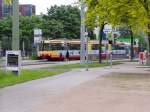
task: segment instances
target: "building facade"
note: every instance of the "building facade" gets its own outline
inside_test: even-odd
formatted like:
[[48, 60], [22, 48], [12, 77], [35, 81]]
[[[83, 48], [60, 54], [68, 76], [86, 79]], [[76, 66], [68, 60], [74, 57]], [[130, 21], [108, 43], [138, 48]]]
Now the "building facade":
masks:
[[3, 5], [2, 12], [2, 17], [6, 17], [7, 16], [12, 15], [12, 5]]
[[0, 18], [1, 18], [3, 14], [2, 13], [2, 0], [0, 0]]
[[30, 16], [35, 15], [36, 11], [34, 10], [36, 10], [35, 5], [29, 4], [21, 4], [20, 6], [19, 4], [20, 15], [23, 16]]
[[[19, 7], [20, 16], [30, 16], [35, 15], [36, 11], [36, 9], [35, 5], [29, 4], [20, 4]], [[11, 15], [12, 15], [12, 5], [5, 5], [3, 4], [3, 0], [0, 0], [0, 18], [5, 17]]]

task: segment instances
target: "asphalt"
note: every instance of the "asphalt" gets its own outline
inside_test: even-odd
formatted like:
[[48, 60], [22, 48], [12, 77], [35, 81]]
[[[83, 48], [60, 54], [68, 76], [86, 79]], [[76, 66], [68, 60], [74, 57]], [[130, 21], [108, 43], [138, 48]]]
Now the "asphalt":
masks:
[[[71, 91], [75, 88], [79, 87], [87, 83], [88, 82], [93, 81], [100, 77], [104, 75], [108, 75], [112, 73], [141, 73], [141, 74], [145, 73], [149, 73], [150, 68], [148, 67], [139, 66], [137, 63], [126, 63], [124, 64], [111, 67], [97, 68], [90, 69], [89, 71], [85, 71], [84, 69], [75, 69], [69, 72], [65, 73], [52, 77], [45, 78], [28, 82], [9, 87], [4, 88], [0, 90], [0, 112], [47, 112], [51, 111], [52, 112], [69, 112], [69, 110], [66, 110], [62, 111], [58, 109], [57, 111], [53, 110], [50, 105], [51, 105], [57, 108], [57, 104], [59, 104], [59, 99], [58, 97], [65, 96], [65, 100], [67, 98], [66, 94]], [[47, 110], [43, 110], [41, 106], [45, 107], [46, 105]], [[52, 103], [48, 104], [44, 103], [50, 101], [52, 99]], [[72, 111], [73, 112], [80, 112], [78, 111]], [[91, 107], [87, 107], [85, 108], [89, 108]], [[70, 112], [71, 112], [71, 109], [70, 107]], [[55, 99], [56, 96], [57, 98]]]
[[[34, 69], [45, 68], [51, 66], [68, 64], [68, 63], [71, 64], [80, 63], [80, 61], [79, 60], [69, 61], [70, 62], [62, 61], [54, 61], [40, 60], [22, 60], [21, 67], [21, 69]], [[0, 62], [0, 69], [5, 69], [5, 60], [4, 60]]]

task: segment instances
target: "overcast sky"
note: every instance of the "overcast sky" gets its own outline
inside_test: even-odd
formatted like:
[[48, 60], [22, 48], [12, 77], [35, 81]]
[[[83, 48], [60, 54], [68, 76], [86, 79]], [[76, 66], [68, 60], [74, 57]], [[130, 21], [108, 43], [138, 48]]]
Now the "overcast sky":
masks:
[[41, 12], [45, 14], [47, 12], [47, 8], [50, 8], [50, 6], [55, 5], [63, 5], [61, 4], [66, 5], [72, 4], [76, 1], [78, 0], [20, 0], [18, 1], [22, 4], [32, 4], [36, 5], [36, 13], [38, 14], [42, 13]]

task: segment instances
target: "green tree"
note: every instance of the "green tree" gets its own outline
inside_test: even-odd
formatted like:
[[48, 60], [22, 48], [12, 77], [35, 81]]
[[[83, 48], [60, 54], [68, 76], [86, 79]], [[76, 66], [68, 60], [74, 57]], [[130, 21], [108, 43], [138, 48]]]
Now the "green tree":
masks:
[[102, 39], [103, 31], [105, 24], [108, 24], [105, 22], [107, 22], [109, 17], [106, 9], [102, 7], [98, 7], [99, 1], [95, 0], [87, 0], [85, 1], [87, 5], [86, 20], [85, 20], [87, 27], [91, 28], [100, 27], [99, 38], [99, 61], [101, 64], [102, 60], [101, 54], [102, 52], [102, 45], [101, 47], [102, 43]]
[[4, 0], [4, 3], [7, 4], [12, 4], [12, 0]]
[[59, 38], [63, 38], [63, 31], [64, 33], [63, 27], [64, 27], [61, 21], [56, 20], [54, 19], [50, 19], [45, 16], [44, 16], [42, 21], [42, 25], [43, 35], [45, 39], [50, 39], [48, 38], [54, 39]]
[[21, 44], [20, 48], [23, 49], [23, 41], [24, 43], [25, 47], [24, 45], [26, 51], [30, 51], [32, 50], [32, 46], [34, 41], [34, 29], [37, 28], [42, 28], [42, 19], [37, 16], [30, 16], [32, 17], [27, 16], [24, 16], [20, 17], [20, 46]]
[[7, 18], [0, 19], [0, 41], [2, 41], [2, 49], [6, 50], [10, 50], [11, 48], [11, 43], [12, 31], [11, 26], [12, 28], [12, 21], [11, 17], [5, 17]]
[[34, 34], [33, 36], [34, 32], [34, 29], [37, 28], [42, 28], [42, 23], [41, 25], [42, 20], [37, 16], [30, 16], [32, 17], [27, 16], [24, 16], [20, 17], [20, 36], [22, 37], [26, 37], [31, 40], [33, 40]]
[[[85, 0], [85, 1], [87, 4], [88, 9], [87, 14], [87, 18], [86, 20], [89, 26], [93, 26], [92, 23], [96, 23], [93, 25], [99, 25], [99, 23], [107, 22], [114, 26], [122, 24], [125, 24], [131, 28], [131, 31], [135, 31], [134, 32], [140, 27], [147, 31], [148, 28], [149, 30], [149, 27], [145, 29], [145, 26], [149, 25], [149, 17], [150, 13], [149, 6], [149, 0], [131, 0], [133, 1], [127, 0]], [[132, 35], [132, 32], [131, 33]]]
[[11, 17], [5, 17], [7, 18], [0, 19], [0, 41], [4, 35], [5, 36], [11, 37], [12, 33], [11, 35], [12, 32], [11, 26], [12, 28], [12, 22]]
[[[80, 11], [77, 7], [73, 7], [69, 5], [70, 6], [63, 6], [65, 5], [58, 6], [54, 5], [56, 6], [52, 6], [49, 10], [48, 8], [48, 15], [44, 15], [43, 18], [45, 21], [44, 26], [45, 26], [44, 30], [44, 34], [47, 38], [49, 36], [51, 38], [69, 38], [67, 39], [75, 38], [79, 38], [80, 36]], [[50, 35], [47, 35], [48, 34]]]
[[[22, 16], [21, 18], [20, 16], [20, 45], [22, 45], [23, 40], [25, 43], [25, 49], [31, 49], [33, 44], [34, 35], [33, 35], [35, 27], [36, 28], [42, 28], [42, 19], [37, 16], [26, 17]], [[1, 19], [0, 20], [0, 40], [4, 41], [3, 42], [3, 49], [11, 49], [11, 45], [12, 33], [12, 18], [10, 17], [5, 17]], [[19, 47], [22, 49], [22, 46]]]

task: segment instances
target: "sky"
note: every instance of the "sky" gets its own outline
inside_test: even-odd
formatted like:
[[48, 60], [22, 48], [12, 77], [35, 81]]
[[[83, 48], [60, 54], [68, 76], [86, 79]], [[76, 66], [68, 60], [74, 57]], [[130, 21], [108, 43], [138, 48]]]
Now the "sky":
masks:
[[47, 10], [47, 8], [50, 8], [50, 6], [57, 5], [69, 5], [74, 3], [78, 0], [19, 0], [20, 4], [31, 4], [36, 5], [36, 14], [40, 14], [41, 12], [45, 14], [46, 14]]

